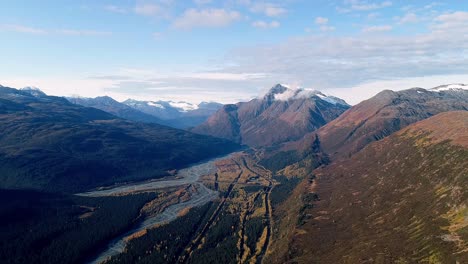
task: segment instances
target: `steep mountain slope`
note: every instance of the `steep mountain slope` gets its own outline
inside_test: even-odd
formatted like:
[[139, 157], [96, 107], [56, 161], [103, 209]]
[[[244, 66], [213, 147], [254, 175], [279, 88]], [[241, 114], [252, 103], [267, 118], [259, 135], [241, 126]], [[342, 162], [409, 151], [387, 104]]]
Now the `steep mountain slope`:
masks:
[[112, 115], [97, 109], [84, 107], [70, 103], [65, 98], [46, 96], [35, 97], [28, 92], [0, 86], [0, 160], [0, 188], [28, 188], [52, 191], [64, 191], [69, 192], [82, 191], [90, 188], [124, 181], [144, 179], [165, 176], [168, 170], [176, 169], [201, 160], [229, 152], [238, 146], [224, 140], [199, 135], [155, 124], [137, 123], [120, 119]]
[[99, 109], [119, 117], [130, 120], [139, 122], [152, 123], [165, 124], [162, 120], [157, 118], [154, 116], [144, 113], [124, 104], [117, 101], [107, 96], [100, 97], [92, 98], [72, 97], [67, 98], [71, 103], [80, 105]]
[[223, 106], [222, 104], [213, 102], [203, 102], [197, 105], [185, 102], [163, 101], [141, 101], [130, 99], [123, 102], [126, 105], [144, 113], [148, 114], [163, 120], [163, 123], [170, 126], [178, 128], [187, 128], [196, 126], [204, 122], [207, 118], [213, 114]]
[[204, 123], [192, 130], [194, 132], [229, 139], [233, 141], [255, 147], [260, 146], [269, 146], [292, 140], [296, 140], [300, 138], [308, 132], [313, 131], [329, 122], [337, 117], [349, 107], [343, 100], [332, 97], [328, 97], [316, 91], [301, 90], [301, 89], [294, 90], [282, 85], [276, 85], [262, 98], [240, 103], [233, 105], [227, 105], [212, 116]]
[[[322, 149], [327, 153], [333, 156], [340, 157], [346, 157], [358, 151], [368, 144], [372, 142], [383, 138], [398, 130], [418, 121], [422, 120], [442, 112], [461, 110], [468, 110], [468, 90], [456, 89], [427, 90], [420, 88], [415, 88], [396, 92], [386, 90], [369, 99], [362, 102], [354, 106], [337, 118], [315, 132], [319, 137]], [[305, 136], [303, 140], [291, 145], [290, 148], [300, 148], [304, 146], [310, 146], [311, 141], [315, 139], [315, 135], [310, 134]]]
[[284, 256], [272, 255], [271, 262], [280, 263], [288, 262], [295, 263], [468, 263], [468, 192], [466, 188], [468, 184], [468, 111], [457, 111], [443, 113], [411, 125], [384, 139], [370, 144], [350, 158], [340, 160], [314, 171], [315, 179], [303, 182], [300, 187], [303, 193], [299, 224], [294, 234], [289, 237], [289, 242], [281, 242], [288, 247]]

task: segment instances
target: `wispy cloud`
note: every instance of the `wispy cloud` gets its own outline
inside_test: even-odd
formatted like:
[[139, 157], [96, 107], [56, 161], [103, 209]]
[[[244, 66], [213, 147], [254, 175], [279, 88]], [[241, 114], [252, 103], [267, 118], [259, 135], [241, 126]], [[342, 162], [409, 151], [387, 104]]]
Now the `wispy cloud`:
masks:
[[176, 1], [172, 0], [137, 0], [133, 10], [135, 14], [145, 16], [156, 18], [168, 19], [173, 17], [173, 11]]
[[388, 25], [381, 25], [377, 26], [367, 26], [362, 29], [362, 32], [368, 33], [385, 32], [391, 31], [393, 28], [392, 26]]
[[[275, 80], [289, 83], [293, 82], [321, 89], [325, 88], [350, 86], [372, 80], [379, 80], [398, 79], [431, 75], [460, 74], [466, 73], [468, 66], [468, 12], [453, 12], [438, 16], [432, 20], [432, 25], [428, 27], [428, 32], [413, 35], [383, 34], [357, 34], [353, 36], [342, 36], [310, 35], [305, 37], [293, 38], [280, 44], [259, 46], [237, 49], [230, 52], [231, 66], [224, 68], [229, 72], [252, 71], [259, 68], [268, 76], [275, 76]], [[379, 32], [391, 30], [391, 25], [366, 27], [365, 32]]]
[[435, 18], [435, 22], [432, 26], [433, 30], [440, 33], [448, 32], [461, 33], [466, 33], [468, 30], [468, 12], [459, 11], [457, 12], [447, 13], [440, 15]]
[[127, 13], [127, 9], [126, 8], [114, 5], [107, 5], [103, 7], [105, 8], [104, 9], [110, 12], [123, 14]]
[[218, 9], [213, 8], [209, 9], [187, 9], [182, 15], [175, 19], [172, 25], [176, 28], [181, 29], [190, 29], [198, 27], [223, 27], [227, 26], [236, 21], [241, 19], [242, 16], [239, 12], [230, 10], [222, 9]]
[[55, 30], [54, 32], [58, 34], [64, 35], [75, 36], [108, 36], [112, 35], [112, 32], [105, 31], [85, 30], [80, 30], [66, 29], [62, 29], [60, 30]]
[[33, 34], [38, 35], [47, 34], [47, 31], [43, 29], [32, 27], [22, 25], [8, 24], [6, 25], [2, 25], [0, 26], [0, 30], [5, 31], [9, 31], [23, 33]]
[[194, 3], [198, 5], [204, 5], [208, 4], [212, 2], [212, 0], [194, 0]]
[[420, 21], [420, 18], [416, 14], [412, 12], [408, 12], [402, 17], [398, 19], [398, 23], [401, 24], [416, 23]]
[[32, 27], [21, 25], [0, 25], [0, 31], [8, 31], [28, 34], [41, 35], [48, 35], [46, 34], [55, 35], [82, 36], [107, 36], [112, 35], [112, 32], [108, 31], [85, 30], [67, 29], [45, 29]]
[[287, 13], [287, 9], [276, 4], [270, 3], [258, 2], [260, 3], [250, 3], [250, 11], [254, 12], [255, 13], [261, 13], [267, 16], [272, 17], [277, 17]]
[[252, 22], [252, 26], [258, 28], [267, 29], [276, 28], [280, 26], [280, 23], [278, 21], [274, 21], [268, 22], [261, 20], [256, 21]]
[[390, 1], [384, 1], [380, 2], [361, 0], [344, 0], [344, 6], [338, 7], [337, 9], [339, 12], [346, 13], [354, 11], [371, 11], [380, 9], [392, 6], [394, 4]]
[[332, 31], [336, 30], [335, 29], [335, 27], [329, 25], [329, 19], [324, 17], [316, 17], [315, 22], [315, 24], [319, 26], [319, 30], [323, 32]]
[[315, 23], [319, 25], [323, 25], [328, 24], [329, 20], [330, 19], [322, 17], [318, 17], [315, 19]]
[[[252, 73], [206, 72], [190, 72], [174, 74], [162, 74], [158, 71], [153, 71], [132, 69], [123, 71], [129, 75], [127, 77], [118, 75], [102, 76], [97, 80], [102, 81], [112, 82], [112, 85], [108, 85], [103, 89], [106, 93], [119, 95], [121, 97], [142, 97], [156, 99], [173, 99], [196, 102], [211, 100], [227, 103], [231, 103], [258, 95], [258, 88], [263, 86], [266, 76], [262, 73]], [[109, 79], [104, 78], [109, 76]]]

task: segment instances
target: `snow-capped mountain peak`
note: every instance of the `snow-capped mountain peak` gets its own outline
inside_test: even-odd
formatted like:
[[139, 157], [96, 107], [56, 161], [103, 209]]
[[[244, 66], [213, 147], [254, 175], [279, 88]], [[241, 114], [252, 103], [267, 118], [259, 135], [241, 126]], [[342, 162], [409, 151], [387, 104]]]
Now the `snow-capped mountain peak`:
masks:
[[286, 101], [290, 100], [310, 98], [317, 97], [324, 101], [335, 105], [338, 104], [347, 106], [348, 104], [343, 100], [339, 98], [325, 94], [320, 91], [311, 89], [307, 89], [298, 87], [293, 89], [290, 85], [278, 84], [269, 90], [269, 92], [263, 98], [270, 99], [281, 101]]
[[21, 91], [27, 92], [33, 96], [37, 97], [46, 96], [46, 94], [38, 88], [37, 87], [27, 86], [29, 87], [20, 88]]
[[169, 105], [173, 107], [178, 109], [183, 112], [186, 112], [198, 109], [198, 105], [189, 103], [187, 102], [180, 101], [178, 102], [168, 101]]
[[455, 91], [468, 90], [468, 85], [466, 84], [450, 84], [446, 85], [442, 85], [428, 90], [437, 92], [446, 91]]
[[166, 108], [161, 104], [150, 101], [145, 103], [149, 106], [160, 108], [163, 109]]

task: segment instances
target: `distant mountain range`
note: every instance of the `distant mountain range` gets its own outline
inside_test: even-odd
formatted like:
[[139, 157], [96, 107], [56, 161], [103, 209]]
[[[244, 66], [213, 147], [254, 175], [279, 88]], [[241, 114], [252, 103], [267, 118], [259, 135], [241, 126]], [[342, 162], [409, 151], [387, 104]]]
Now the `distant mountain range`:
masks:
[[197, 105], [185, 102], [163, 101], [141, 101], [129, 99], [121, 103], [107, 96], [93, 98], [73, 97], [66, 98], [72, 103], [95, 108], [108, 112], [122, 118], [140, 122], [161, 124], [177, 128], [184, 129], [196, 126], [202, 123], [211, 115], [223, 106], [222, 104], [213, 102], [203, 102]]
[[214, 136], [231, 140], [235, 142], [255, 147], [276, 145], [285, 142], [302, 138], [304, 134], [316, 130], [339, 116], [350, 107], [344, 100], [334, 97], [325, 95], [321, 92], [301, 89], [292, 89], [284, 85], [278, 84], [270, 89], [270, 91], [261, 98], [254, 99], [248, 102], [242, 102], [235, 104], [226, 105], [212, 116], [205, 122], [191, 130], [197, 133]]
[[[70, 103], [67, 99], [60, 97], [48, 96], [36, 89], [28, 88], [19, 90], [0, 86], [0, 161], [0, 188], [20, 188], [67, 192], [83, 191], [94, 187], [113, 184], [118, 182], [156, 178], [168, 175], [167, 171], [183, 167], [196, 162], [234, 150], [239, 146], [226, 140], [199, 135], [157, 124], [148, 124], [122, 119], [109, 113], [93, 108]], [[114, 110], [115, 101], [105, 96], [99, 99], [105, 105]], [[118, 110], [120, 114], [130, 115], [135, 112], [123, 107]]]
[[67, 98], [70, 102], [79, 105], [96, 108], [125, 119], [141, 122], [162, 124], [164, 121], [152, 115], [144, 113], [131, 107], [117, 101], [110, 97], [106, 96], [92, 98], [72, 97]]

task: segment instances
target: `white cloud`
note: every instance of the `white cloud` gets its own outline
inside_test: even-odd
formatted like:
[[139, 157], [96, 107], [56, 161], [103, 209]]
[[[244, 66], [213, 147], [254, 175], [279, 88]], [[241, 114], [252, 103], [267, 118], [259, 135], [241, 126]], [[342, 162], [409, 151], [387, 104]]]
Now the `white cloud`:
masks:
[[257, 73], [233, 73], [213, 72], [203, 72], [199, 73], [192, 73], [184, 74], [180, 77], [187, 78], [199, 79], [212, 80], [216, 80], [237, 81], [250, 80], [257, 79], [265, 77], [265, 74]]
[[367, 32], [379, 32], [383, 34], [359, 34], [352, 36], [309, 35], [293, 38], [278, 44], [273, 44], [233, 50], [229, 57], [231, 66], [224, 68], [229, 72], [245, 71], [249, 72], [258, 69], [277, 82], [290, 83], [294, 82], [319, 89], [338, 87], [350, 87], [373, 80], [390, 80], [439, 75], [465, 74], [468, 67], [468, 25], [468, 15], [462, 12], [454, 12], [438, 16], [433, 21], [427, 32], [413, 35], [401, 35], [382, 32], [390, 28], [386, 26], [376, 26], [367, 28]]
[[163, 36], [164, 35], [160, 32], [155, 32], [152, 34], [153, 38], [153, 39], [157, 40], [162, 38]]
[[399, 24], [416, 23], [420, 21], [420, 19], [415, 13], [411, 12], [406, 14], [398, 20]]
[[212, 0], [194, 0], [194, 3], [198, 5], [203, 5], [208, 4], [212, 2]]
[[362, 31], [362, 32], [369, 33], [386, 32], [390, 31], [394, 28], [392, 26], [388, 25], [381, 25], [379, 26], [368, 26], [363, 28]]
[[82, 36], [107, 36], [112, 35], [112, 32], [106, 31], [87, 30], [65, 29], [51, 29], [49, 30], [45, 29], [37, 28], [21, 25], [0, 25], [0, 31], [8, 31], [22, 33], [38, 35], [43, 35], [50, 34], [55, 35]]
[[250, 10], [255, 13], [261, 13], [267, 16], [271, 17], [275, 17], [280, 16], [288, 12], [287, 11], [286, 9], [282, 7], [272, 3], [267, 3], [259, 2], [261, 3], [257, 3], [251, 4]]
[[436, 87], [440, 85], [455, 83], [468, 83], [468, 75], [440, 75], [417, 77], [407, 78], [403, 78], [396, 80], [382, 80], [365, 82], [351, 87], [327, 89], [325, 91], [330, 94], [343, 99], [348, 103], [353, 105], [369, 98], [386, 89], [395, 91], [418, 87], [427, 89]]
[[139, 15], [151, 17], [167, 19], [171, 18], [171, 15], [175, 4], [175, 0], [138, 0], [134, 8], [134, 12]]
[[197, 27], [223, 27], [227, 26], [236, 21], [241, 19], [241, 15], [239, 12], [222, 9], [216, 9], [188, 9], [179, 17], [173, 22], [173, 27], [181, 29], [189, 29]]
[[374, 12], [373, 13], [369, 13], [367, 16], [368, 19], [374, 19], [380, 16], [380, 13]]
[[127, 11], [125, 8], [114, 5], [107, 5], [103, 7], [105, 8], [104, 9], [110, 12], [119, 13], [123, 14], [128, 12]]
[[345, 13], [355, 11], [370, 11], [384, 8], [392, 6], [394, 4], [390, 1], [376, 2], [374, 2], [363, 0], [345, 0], [344, 3], [344, 7], [339, 7], [337, 11]]
[[334, 31], [335, 29], [335, 27], [328, 25], [329, 20], [328, 18], [320, 17], [316, 17], [315, 22], [315, 24], [319, 25], [319, 30], [323, 32]]
[[136, 14], [147, 16], [154, 16], [162, 14], [165, 12], [164, 7], [163, 9], [160, 5], [154, 4], [139, 4], [135, 6], [134, 10]]
[[326, 25], [321, 26], [319, 27], [320, 31], [325, 32], [327, 32], [334, 31], [336, 28], [332, 26]]
[[265, 22], [267, 21], [257, 20], [259, 21], [254, 21], [252, 24], [253, 27], [265, 29], [274, 28], [276, 28], [280, 26], [280, 23], [277, 21]]
[[112, 35], [112, 32], [103, 31], [85, 30], [78, 30], [66, 29], [62, 29], [60, 30], [56, 30], [55, 32], [62, 35], [77, 36], [107, 36]]
[[454, 31], [459, 31], [466, 32], [468, 28], [468, 12], [457, 11], [457, 12], [448, 13], [444, 14], [438, 16], [434, 19], [436, 23], [432, 27], [434, 31], [440, 32], [449, 31], [447, 30]]
[[322, 17], [318, 17], [315, 19], [315, 23], [318, 25], [324, 25], [328, 24], [329, 20], [330, 19]]
[[444, 4], [445, 3], [437, 2], [433, 2], [424, 6], [424, 9], [433, 9], [435, 7], [439, 6], [443, 6]]
[[33, 34], [38, 35], [47, 34], [47, 31], [43, 29], [26, 26], [13, 24], [9, 24], [7, 25], [0, 25], [0, 30], [3, 31], [9, 31], [23, 33]]

